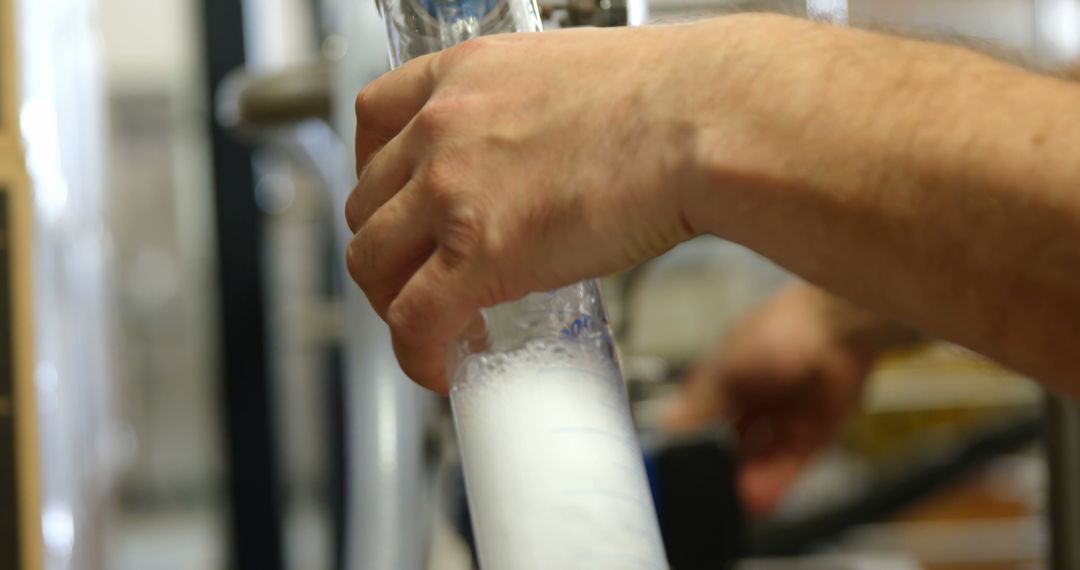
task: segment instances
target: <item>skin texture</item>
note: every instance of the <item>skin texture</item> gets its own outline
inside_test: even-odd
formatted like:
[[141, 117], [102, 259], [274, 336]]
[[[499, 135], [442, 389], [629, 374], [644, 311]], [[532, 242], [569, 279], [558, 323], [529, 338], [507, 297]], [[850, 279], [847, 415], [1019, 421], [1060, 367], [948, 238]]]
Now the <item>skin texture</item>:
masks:
[[[693, 431], [726, 419], [735, 428], [741, 456], [738, 484], [745, 508], [755, 515], [767, 515], [776, 507], [807, 464], [829, 443], [856, 409], [862, 389], [875, 362], [885, 350], [921, 343], [921, 337], [913, 330], [803, 283], [783, 291], [753, 310], [692, 368], [667, 410], [663, 422], [670, 431]], [[1080, 82], [1080, 66], [1061, 70], [1058, 76]]]
[[372, 83], [357, 99], [359, 184], [347, 206], [347, 220], [357, 235], [348, 252], [348, 266], [378, 312], [388, 320], [404, 371], [423, 385], [445, 391], [444, 346], [461, 332], [478, 308], [630, 266], [697, 234], [712, 233], [752, 247], [823, 287], [936, 336], [956, 341], [1034, 376], [1059, 391], [1080, 395], [1076, 377], [1080, 328], [1080, 169], [1075, 152], [1080, 136], [1080, 88], [1060, 80], [1041, 77], [959, 48], [831, 27], [779, 16], [748, 15], [691, 25], [638, 29], [570, 31], [480, 38], [433, 56], [417, 59]]
[[[735, 216], [692, 216], [691, 225], [748, 245], [822, 287], [935, 336], [958, 342], [1035, 377], [1051, 388], [1075, 396], [1080, 393], [1077, 342], [1080, 338], [1080, 165], [1074, 152], [1080, 136], [1077, 86], [1017, 69], [961, 49], [852, 31], [824, 33], [805, 27], [767, 57], [786, 61], [789, 52], [837, 50], [848, 55], [805, 59], [790, 74], [773, 76], [764, 58], [753, 81], [734, 81], [756, 122], [747, 127], [724, 128], [701, 145], [714, 182], [703, 186], [693, 212], [703, 214], [722, 207]], [[811, 103], [803, 107], [775, 102], [776, 91]], [[790, 24], [773, 21], [756, 30], [763, 38]], [[767, 115], [758, 102], [773, 103]], [[813, 79], [831, 75], [831, 85]], [[745, 146], [734, 152], [732, 140]]]
[[[664, 115], [671, 102], [659, 74], [641, 74], [641, 65], [657, 68], [676, 54], [675, 46], [657, 48], [673, 36], [667, 29], [640, 29], [617, 35], [597, 30], [483, 37], [433, 56], [416, 59], [371, 84], [358, 97], [358, 185], [347, 203], [347, 221], [356, 235], [346, 255], [350, 271], [377, 311], [390, 324], [395, 350], [404, 371], [417, 382], [441, 392], [446, 392], [445, 347], [477, 313], [479, 308], [632, 266], [694, 236], [681, 211], [685, 202], [679, 190], [692, 184], [686, 177], [695, 173], [692, 129]], [[613, 67], [603, 53], [614, 53], [638, 45], [625, 64]], [[571, 85], [589, 97], [568, 97], [564, 87]]]
[[[688, 25], [652, 28], [566, 31], [482, 38], [412, 62], [374, 82], [357, 97], [357, 185], [345, 214], [356, 236], [347, 253], [349, 271], [389, 326], [403, 371], [423, 386], [446, 392], [445, 350], [483, 307], [629, 267], [698, 234], [714, 234], [755, 249], [825, 290], [928, 334], [972, 348], [1075, 398], [1080, 392], [1080, 88], [1063, 80], [1036, 75], [964, 49], [766, 15], [739, 15]], [[751, 380], [732, 383], [748, 454], [771, 466], [748, 493], [763, 511], [858, 397], [854, 377], [865, 373], [865, 356], [852, 356], [829, 326], [784, 321], [781, 309], [768, 314], [742, 334], [771, 342], [769, 350], [746, 340], [727, 366], [751, 374], [781, 342], [804, 347], [788, 378], [834, 377], [757, 388]], [[767, 430], [751, 429], [762, 416], [776, 418]], [[799, 430], [816, 418], [822, 430]], [[784, 310], [808, 312], [793, 301]]]

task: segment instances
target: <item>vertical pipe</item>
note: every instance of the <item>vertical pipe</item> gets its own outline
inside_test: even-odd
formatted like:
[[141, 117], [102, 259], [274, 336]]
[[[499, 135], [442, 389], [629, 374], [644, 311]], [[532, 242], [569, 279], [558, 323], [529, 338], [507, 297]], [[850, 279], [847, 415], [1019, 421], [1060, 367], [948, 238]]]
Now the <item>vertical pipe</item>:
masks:
[[[261, 220], [254, 198], [254, 184], [250, 152], [232, 140], [216, 122], [212, 120], [211, 136], [220, 293], [224, 423], [231, 546], [232, 567], [241, 570], [280, 570], [282, 566], [282, 539], [277, 462], [272, 434], [272, 393], [267, 370], [261, 256]], [[245, 63], [242, 0], [203, 0], [208, 97], [211, 102], [225, 75]]]
[[[406, 378], [395, 360], [388, 330], [351, 279], [345, 273], [343, 287], [345, 328], [343, 342], [347, 455], [345, 567], [350, 570], [420, 570], [428, 566], [428, 548], [433, 510], [427, 495], [429, 475], [423, 452], [424, 419], [431, 414], [433, 398]], [[346, 23], [338, 32], [347, 46], [344, 57], [336, 63], [334, 82], [334, 109], [336, 129], [340, 138], [347, 142], [347, 161], [334, 170], [340, 178], [333, 185], [339, 224], [337, 228], [339, 263], [344, 263], [344, 249], [352, 237], [343, 221], [344, 202], [355, 181], [351, 156], [355, 125], [353, 103], [360, 88], [388, 69], [384, 28], [373, 0], [337, 4], [338, 21]]]
[[305, 61], [317, 46], [315, 34], [314, 13], [309, 0], [243, 0], [245, 64], [248, 69], [261, 72], [274, 70]]

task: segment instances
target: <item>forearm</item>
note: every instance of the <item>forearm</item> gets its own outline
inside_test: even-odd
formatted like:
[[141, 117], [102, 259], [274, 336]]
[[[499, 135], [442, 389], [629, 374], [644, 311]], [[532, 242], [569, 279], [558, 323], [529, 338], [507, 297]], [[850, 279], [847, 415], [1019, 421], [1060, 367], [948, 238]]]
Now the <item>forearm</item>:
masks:
[[[724, 85], [700, 101], [709, 111], [697, 133], [703, 176], [687, 193], [687, 222], [697, 231], [717, 234], [755, 249], [822, 287], [931, 334], [966, 345], [1073, 395], [1080, 393], [1080, 257], [1080, 88], [1055, 79], [1039, 77], [961, 49], [765, 17], [740, 31], [742, 44], [698, 68], [699, 84]], [[752, 34], [771, 35], [773, 45], [766, 52]]]

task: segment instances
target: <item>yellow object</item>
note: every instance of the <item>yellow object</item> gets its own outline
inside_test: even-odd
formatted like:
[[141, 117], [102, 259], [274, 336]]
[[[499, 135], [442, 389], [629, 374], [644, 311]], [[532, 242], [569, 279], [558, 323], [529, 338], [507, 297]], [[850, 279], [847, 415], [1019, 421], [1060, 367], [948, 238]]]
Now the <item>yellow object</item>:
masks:
[[1038, 385], [975, 354], [952, 345], [934, 343], [917, 351], [895, 353], [884, 359], [867, 384], [860, 413], [850, 423], [844, 433], [843, 441], [848, 450], [881, 464], [904, 457], [914, 449], [931, 444], [946, 445], [965, 438], [972, 429], [1023, 410], [1036, 408], [1042, 404], [1042, 392]]
[[17, 59], [15, 49], [13, 0], [0, 0], [0, 342], [5, 343], [0, 349], [0, 568], [38, 570], [42, 568], [42, 537], [35, 394], [33, 380], [33, 311], [31, 277], [32, 205], [22, 150], [18, 120]]

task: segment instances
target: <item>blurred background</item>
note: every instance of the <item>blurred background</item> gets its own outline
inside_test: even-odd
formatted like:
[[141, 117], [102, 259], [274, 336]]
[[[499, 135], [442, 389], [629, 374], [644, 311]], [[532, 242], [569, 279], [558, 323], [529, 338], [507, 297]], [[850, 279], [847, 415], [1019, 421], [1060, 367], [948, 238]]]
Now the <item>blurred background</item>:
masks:
[[[27, 356], [14, 386], [35, 397], [36, 460], [41, 502], [32, 506], [44, 569], [452, 569], [473, 567], [460, 473], [447, 404], [410, 386], [397, 372], [381, 329], [342, 274], [343, 199], [354, 183], [350, 152], [354, 93], [387, 68], [384, 30], [372, 0], [3, 0], [0, 27], [4, 48], [3, 141], [22, 148], [27, 185], [18, 166], [0, 170], [7, 188], [28, 197], [29, 239], [33, 271], [22, 314], [35, 332], [13, 337]], [[698, 239], [605, 284], [633, 405], [647, 454], [662, 476], [656, 488], [685, 488], [695, 500], [662, 504], [662, 522], [676, 568], [716, 568], [738, 559], [741, 568], [1025, 569], [1080, 567], [1058, 536], [1080, 545], [1074, 514], [1080, 445], [1074, 411], [1046, 397], [1037, 386], [956, 347], [939, 344], [889, 355], [874, 373], [860, 413], [768, 520], [750, 520], [731, 497], [733, 453], [723, 426], [691, 439], [669, 437], [659, 425], [660, 408], [696, 357], [722, 339], [740, 316], [792, 280], [785, 273], [745, 249], [714, 239]], [[1048, 68], [1080, 57], [1080, 0], [850, 0], [833, 18], [905, 31], [973, 38], [978, 44]], [[549, 27], [677, 21], [746, 10], [808, 11], [802, 3], [658, 0], [628, 6], [618, 0], [569, 0], [542, 5]]]

